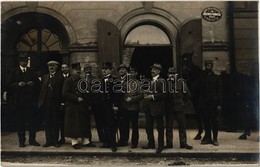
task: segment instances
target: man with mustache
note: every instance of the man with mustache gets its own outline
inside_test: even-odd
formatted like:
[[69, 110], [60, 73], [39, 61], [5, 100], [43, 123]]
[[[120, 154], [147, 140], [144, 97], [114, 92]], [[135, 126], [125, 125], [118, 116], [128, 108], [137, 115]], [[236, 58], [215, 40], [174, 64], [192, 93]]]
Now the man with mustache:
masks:
[[151, 90], [145, 94], [144, 95], [145, 120], [145, 124], [148, 141], [147, 145], [146, 145], [141, 148], [146, 149], [154, 149], [155, 147], [155, 143], [153, 131], [154, 121], [155, 123], [157, 128], [158, 134], [158, 147], [156, 151], [156, 153], [161, 153], [163, 149], [164, 145], [164, 124], [163, 117], [165, 113], [165, 91], [165, 84], [166, 84], [164, 79], [160, 77], [160, 73], [162, 70], [162, 66], [159, 64], [155, 63], [151, 68], [151, 76], [153, 77], [150, 86], [151, 86]]
[[44, 114], [45, 130], [46, 142], [43, 146], [43, 147], [47, 147], [51, 146], [60, 147], [60, 144], [58, 143], [59, 133], [59, 123], [60, 107], [62, 99], [62, 93], [63, 77], [61, 73], [57, 71], [59, 63], [56, 61], [52, 60], [47, 63], [48, 67], [49, 73], [43, 76], [42, 78], [41, 89], [39, 97], [38, 105], [39, 109], [41, 106], [43, 109]]

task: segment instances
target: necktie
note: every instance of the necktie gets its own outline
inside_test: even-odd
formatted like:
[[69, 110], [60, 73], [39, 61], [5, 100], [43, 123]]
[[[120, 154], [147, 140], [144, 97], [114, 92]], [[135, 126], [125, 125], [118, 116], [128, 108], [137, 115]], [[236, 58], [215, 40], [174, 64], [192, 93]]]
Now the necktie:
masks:
[[23, 71], [24, 74], [26, 71], [24, 67], [22, 71]]

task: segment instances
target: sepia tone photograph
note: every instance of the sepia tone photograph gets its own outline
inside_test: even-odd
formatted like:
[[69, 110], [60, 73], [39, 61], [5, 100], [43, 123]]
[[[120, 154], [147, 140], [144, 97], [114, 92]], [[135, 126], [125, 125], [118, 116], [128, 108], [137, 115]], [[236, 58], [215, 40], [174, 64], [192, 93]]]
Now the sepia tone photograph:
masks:
[[11, 1], [1, 0], [1, 167], [20, 166], [24, 167], [41, 166], [48, 167], [87, 166], [98, 167], [117, 166], [124, 167], [139, 166], [152, 166], [156, 167], [169, 166], [259, 166], [259, 38], [258, 1], [103, 1]]

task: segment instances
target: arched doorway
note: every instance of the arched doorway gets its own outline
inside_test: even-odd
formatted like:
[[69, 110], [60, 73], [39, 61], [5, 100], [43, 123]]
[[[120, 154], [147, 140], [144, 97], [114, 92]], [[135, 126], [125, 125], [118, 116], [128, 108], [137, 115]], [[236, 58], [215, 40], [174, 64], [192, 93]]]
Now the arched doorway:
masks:
[[150, 78], [150, 66], [155, 63], [160, 63], [163, 68], [162, 72], [162, 76], [166, 77], [167, 71], [169, 67], [173, 65], [173, 54], [172, 49], [173, 47], [169, 38], [167, 34], [165, 33], [164, 28], [157, 24], [145, 23], [139, 24], [141, 25], [136, 25], [127, 35], [124, 41], [124, 52], [123, 61], [124, 63], [136, 68], [141, 77]]
[[[46, 14], [35, 12], [26, 12], [28, 13], [23, 13], [12, 16], [2, 21], [1, 26], [1, 40], [2, 44], [1, 57], [1, 96], [7, 89], [7, 85], [6, 81], [10, 72], [14, 67], [18, 66], [18, 57], [21, 52], [29, 53], [29, 65], [35, 72], [38, 71], [42, 73], [47, 73], [47, 67], [46, 63], [51, 59], [61, 62], [67, 59], [68, 61], [66, 50], [68, 50], [70, 42], [69, 36], [65, 28], [61, 22], [52, 16]], [[1, 101], [2, 129], [11, 130], [15, 128], [15, 122], [13, 114], [12, 107], [7, 105], [6, 101]], [[63, 54], [65, 50], [65, 54]]]
[[46, 14], [35, 12], [28, 12], [24, 13], [18, 14], [7, 19], [1, 24], [2, 28], [1, 30], [2, 38], [2, 50], [1, 54], [2, 60], [2, 86], [4, 85], [8, 74], [12, 68], [13, 68], [18, 64], [17, 59], [19, 53], [24, 52], [29, 53], [30, 57], [30, 64], [29, 64], [34, 71], [40, 71], [43, 73], [47, 72], [46, 62], [52, 59], [56, 60], [61, 62], [67, 59], [68, 54], [61, 54], [61, 51], [67, 50], [70, 43], [69, 36], [65, 28], [60, 21], [52, 16]]

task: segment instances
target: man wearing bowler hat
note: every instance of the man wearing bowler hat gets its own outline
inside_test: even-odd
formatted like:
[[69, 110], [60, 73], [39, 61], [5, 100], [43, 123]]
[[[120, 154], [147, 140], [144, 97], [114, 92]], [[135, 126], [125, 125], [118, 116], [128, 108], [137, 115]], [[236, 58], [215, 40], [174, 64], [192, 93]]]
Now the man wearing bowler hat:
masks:
[[[124, 101], [124, 93], [122, 92], [118, 93], [117, 92], [116, 96], [118, 100], [119, 108], [118, 107], [117, 117], [118, 125], [120, 136], [117, 146], [122, 147], [126, 146], [128, 145], [129, 133], [129, 119], [127, 109], [122, 105]], [[128, 66], [124, 64], [119, 64], [121, 65], [117, 68], [119, 75], [119, 76], [117, 79], [119, 83], [123, 86], [121, 87], [122, 89], [124, 84], [125, 85], [127, 80]]]
[[158, 147], [156, 151], [156, 153], [161, 153], [163, 149], [164, 145], [164, 124], [163, 117], [165, 113], [165, 101], [166, 89], [164, 90], [166, 84], [164, 79], [160, 77], [160, 73], [162, 70], [162, 66], [159, 64], [155, 63], [151, 68], [151, 72], [152, 80], [150, 86], [150, 91], [144, 94], [144, 98], [145, 118], [145, 122], [146, 130], [148, 141], [147, 145], [146, 145], [141, 148], [146, 149], [154, 149], [155, 147], [155, 141], [153, 131], [154, 122], [155, 122], [158, 133]]
[[28, 58], [26, 54], [20, 54], [19, 59], [19, 66], [13, 70], [11, 72], [8, 79], [9, 87], [8, 91], [14, 96], [14, 106], [16, 117], [18, 134], [19, 142], [19, 147], [25, 147], [25, 143], [26, 137], [25, 139], [26, 122], [28, 122], [29, 128], [29, 145], [37, 146], [41, 145], [35, 141], [36, 133], [36, 128], [35, 130], [36, 122], [36, 114], [33, 110], [36, 96], [36, 91], [35, 93], [37, 83], [38, 81], [37, 77], [27, 65], [28, 63]]
[[[218, 135], [218, 113], [220, 109], [221, 111], [222, 97], [222, 82], [220, 76], [214, 74], [213, 70], [213, 61], [209, 60], [204, 62], [205, 68], [205, 70], [201, 78], [200, 83], [200, 98], [199, 103], [202, 110], [205, 128], [205, 135], [202, 140], [200, 144], [213, 144], [214, 146], [218, 146], [219, 144], [217, 139]], [[212, 141], [211, 130], [213, 133], [213, 139]]]
[[44, 115], [45, 128], [46, 142], [43, 146], [43, 147], [47, 147], [51, 146], [60, 147], [60, 144], [58, 143], [59, 133], [59, 123], [60, 107], [62, 100], [62, 95], [63, 77], [61, 73], [57, 71], [59, 63], [56, 61], [52, 60], [47, 63], [48, 67], [49, 73], [43, 76], [42, 79], [41, 87], [38, 104], [38, 107], [43, 109]]
[[104, 136], [105, 136], [103, 144], [100, 148], [111, 148], [112, 152], [116, 152], [117, 151], [116, 144], [116, 112], [118, 109], [118, 105], [116, 101], [116, 96], [115, 92], [113, 88], [114, 87], [114, 83], [113, 83], [116, 78], [115, 77], [111, 75], [112, 71], [112, 63], [110, 62], [104, 62], [102, 66], [102, 76], [103, 74], [102, 84], [101, 97], [100, 104], [102, 104], [100, 109], [102, 113], [103, 117], [103, 125], [102, 125], [104, 132]]
[[191, 96], [191, 95], [185, 83], [184, 79], [180, 78], [177, 78], [178, 74], [176, 68], [172, 67], [171, 66], [168, 70], [167, 89], [167, 93], [166, 106], [167, 106], [165, 118], [166, 118], [166, 146], [163, 148], [173, 148], [173, 123], [174, 117], [177, 119], [179, 132], [179, 136], [180, 148], [190, 149], [194, 148], [193, 147], [187, 144], [187, 139], [185, 123], [185, 117], [184, 108], [185, 102], [189, 100]]

